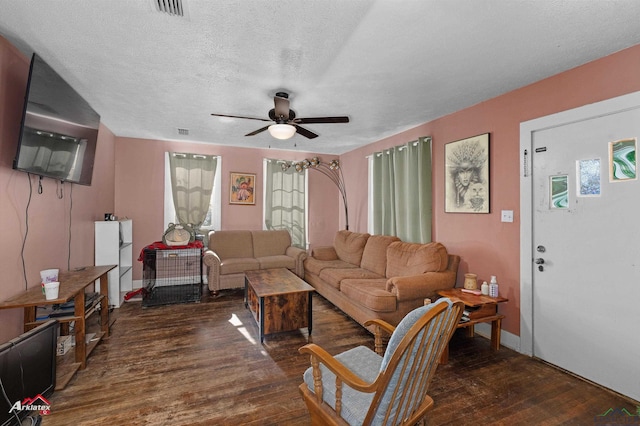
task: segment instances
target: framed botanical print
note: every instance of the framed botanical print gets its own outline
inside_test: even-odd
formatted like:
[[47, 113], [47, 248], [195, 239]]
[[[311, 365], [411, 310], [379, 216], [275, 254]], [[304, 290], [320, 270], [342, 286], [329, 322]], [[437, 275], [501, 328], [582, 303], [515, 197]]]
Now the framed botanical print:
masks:
[[452, 213], [489, 213], [490, 188], [489, 181], [489, 133], [476, 136], [452, 142], [445, 145], [445, 212]]
[[255, 205], [255, 191], [256, 175], [250, 173], [230, 172], [230, 204], [251, 205]]

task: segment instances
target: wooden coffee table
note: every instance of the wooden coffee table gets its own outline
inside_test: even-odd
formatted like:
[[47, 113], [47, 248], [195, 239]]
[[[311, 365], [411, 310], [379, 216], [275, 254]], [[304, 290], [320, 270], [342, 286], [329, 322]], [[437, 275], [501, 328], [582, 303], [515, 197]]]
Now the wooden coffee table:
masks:
[[245, 272], [245, 306], [250, 309], [259, 327], [260, 341], [262, 343], [265, 335], [278, 332], [291, 331], [306, 327], [310, 336], [312, 332], [312, 293], [315, 289], [286, 268], [249, 271]]
[[[491, 323], [491, 349], [498, 350], [500, 346], [501, 330], [501, 321], [505, 316], [497, 313], [497, 303], [508, 302], [508, 299], [503, 297], [492, 298], [492, 297], [464, 292], [459, 288], [453, 288], [455, 289], [441, 290], [436, 293], [441, 296], [461, 300], [465, 306], [465, 311], [468, 311], [469, 320], [458, 324], [457, 328], [467, 328], [467, 334], [470, 338], [474, 336], [474, 325], [480, 323]], [[442, 355], [440, 363], [445, 365], [448, 361], [448, 344]]]

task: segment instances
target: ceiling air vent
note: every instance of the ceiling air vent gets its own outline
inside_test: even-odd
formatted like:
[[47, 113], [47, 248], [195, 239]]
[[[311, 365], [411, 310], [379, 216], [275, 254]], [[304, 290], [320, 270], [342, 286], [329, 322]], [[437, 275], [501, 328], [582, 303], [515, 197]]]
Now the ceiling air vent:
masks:
[[184, 128], [178, 128], [177, 130], [179, 135], [181, 135], [185, 136], [189, 135], [189, 130]]
[[171, 15], [180, 16], [184, 16], [184, 8], [183, 10], [182, 0], [153, 0], [156, 6], [158, 11], [167, 13]]

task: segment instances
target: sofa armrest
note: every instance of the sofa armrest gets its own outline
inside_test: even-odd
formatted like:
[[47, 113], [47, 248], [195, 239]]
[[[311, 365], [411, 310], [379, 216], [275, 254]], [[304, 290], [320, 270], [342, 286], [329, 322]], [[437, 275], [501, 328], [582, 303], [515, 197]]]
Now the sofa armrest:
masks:
[[218, 254], [211, 250], [206, 250], [203, 257], [203, 262], [207, 267], [208, 287], [210, 291], [216, 292], [220, 290], [220, 270], [221, 260], [218, 255]]
[[336, 251], [333, 246], [326, 246], [322, 247], [317, 247], [312, 249], [312, 255], [315, 259], [325, 261], [338, 260], [338, 256]]
[[304, 249], [292, 246], [287, 248], [285, 253], [286, 255], [295, 259], [295, 269], [294, 273], [301, 278], [304, 278], [304, 261], [307, 257], [307, 253]]
[[443, 272], [429, 272], [416, 276], [394, 277], [387, 280], [386, 286], [386, 290], [396, 295], [398, 301], [402, 301], [433, 297], [438, 290], [453, 288], [455, 286], [456, 274], [448, 270]]

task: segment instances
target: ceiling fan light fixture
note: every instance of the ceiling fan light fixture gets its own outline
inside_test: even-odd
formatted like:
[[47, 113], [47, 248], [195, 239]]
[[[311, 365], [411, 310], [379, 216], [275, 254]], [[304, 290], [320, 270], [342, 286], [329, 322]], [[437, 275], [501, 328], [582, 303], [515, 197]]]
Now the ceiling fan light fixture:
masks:
[[268, 127], [268, 130], [272, 137], [282, 140], [290, 139], [296, 132], [296, 127], [292, 125], [288, 124], [273, 124]]

